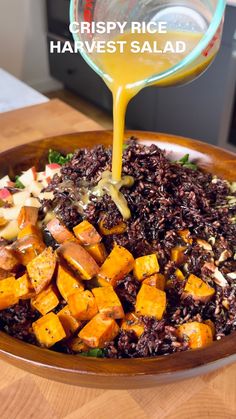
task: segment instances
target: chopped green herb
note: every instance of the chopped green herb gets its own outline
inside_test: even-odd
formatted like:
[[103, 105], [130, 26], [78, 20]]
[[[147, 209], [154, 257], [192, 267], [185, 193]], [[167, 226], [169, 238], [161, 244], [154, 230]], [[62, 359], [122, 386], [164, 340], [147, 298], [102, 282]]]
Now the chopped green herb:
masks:
[[19, 175], [15, 177], [15, 187], [19, 189], [24, 189], [25, 188], [23, 184], [21, 183], [19, 179], [20, 175]]
[[63, 156], [60, 152], [50, 149], [49, 152], [48, 156], [48, 160], [50, 164], [52, 163], [56, 163], [60, 165], [62, 165], [69, 162], [72, 158], [73, 157], [73, 153], [70, 153], [65, 156]]
[[82, 352], [78, 355], [89, 357], [95, 357], [100, 358], [104, 357], [104, 350], [97, 348], [96, 349], [92, 349], [86, 352]]
[[186, 168], [188, 168], [192, 170], [197, 170], [197, 165], [193, 163], [192, 164], [189, 160], [189, 156], [190, 158], [189, 154], [187, 154], [180, 159], [174, 162], [181, 165]]
[[128, 147], [129, 145], [126, 143], [124, 143], [122, 149], [123, 147], [123, 151], [125, 151]]

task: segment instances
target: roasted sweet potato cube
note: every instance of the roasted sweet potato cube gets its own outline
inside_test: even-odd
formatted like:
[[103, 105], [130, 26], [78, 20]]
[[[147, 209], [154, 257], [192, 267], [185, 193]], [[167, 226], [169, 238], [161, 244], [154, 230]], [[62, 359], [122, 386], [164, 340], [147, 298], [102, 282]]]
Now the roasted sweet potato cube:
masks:
[[158, 320], [161, 320], [165, 311], [166, 307], [166, 293], [158, 289], [145, 284], [144, 283], [138, 293], [135, 306], [137, 315], [141, 315], [150, 317], [154, 317]]
[[59, 303], [58, 295], [54, 287], [52, 285], [45, 289], [33, 298], [31, 300], [31, 304], [33, 308], [34, 308], [38, 311], [43, 315], [45, 315], [51, 311], [55, 308], [56, 308]]
[[89, 350], [90, 349], [89, 346], [84, 343], [82, 339], [78, 337], [75, 337], [71, 339], [67, 342], [68, 347], [73, 351], [78, 353], [83, 352], [85, 352]]
[[117, 235], [122, 234], [127, 230], [127, 226], [126, 223], [122, 222], [113, 227], [109, 229], [104, 226], [104, 222], [103, 220], [99, 222], [99, 230], [100, 232], [103, 236], [114, 235], [112, 234]]
[[191, 234], [189, 230], [187, 229], [183, 230], [179, 230], [178, 233], [178, 234], [184, 242], [188, 244], [192, 244], [193, 243], [193, 239], [191, 238]]
[[73, 229], [75, 235], [78, 240], [79, 240], [80, 244], [87, 246], [88, 245], [94, 245], [99, 244], [102, 238], [93, 225], [86, 220], [84, 220], [79, 224], [75, 227]]
[[174, 286], [175, 284], [175, 283], [174, 279], [176, 278], [178, 282], [181, 282], [185, 280], [185, 277], [181, 270], [178, 268], [177, 268], [174, 273], [174, 277], [171, 278], [166, 281], [166, 288], [170, 288]]
[[134, 259], [132, 255], [128, 250], [121, 246], [115, 245], [113, 249], [101, 267], [99, 272], [98, 277], [105, 280], [115, 287], [118, 281], [124, 278], [133, 268], [134, 263]]
[[154, 274], [159, 272], [159, 265], [158, 260], [156, 254], [151, 254], [149, 255], [140, 257], [134, 260], [134, 268], [133, 272], [136, 279], [140, 281], [144, 280], [145, 278], [149, 277]]
[[210, 328], [211, 329], [213, 338], [214, 338], [216, 333], [216, 329], [214, 324], [212, 320], [208, 319], [204, 321], [204, 324], [208, 325]]
[[98, 308], [94, 297], [92, 293], [88, 290], [80, 292], [78, 291], [68, 297], [68, 301], [69, 309], [73, 317], [74, 317], [78, 320], [89, 320], [97, 314], [98, 310]]
[[186, 283], [182, 297], [185, 298], [189, 296], [191, 296], [193, 300], [198, 301], [204, 302], [206, 303], [211, 300], [211, 299], [215, 293], [215, 289], [207, 284], [203, 280], [192, 274], [188, 277], [188, 279]]
[[120, 319], [124, 317], [124, 313], [122, 305], [116, 293], [113, 288], [114, 287], [100, 287], [98, 288], [94, 288], [92, 291], [93, 295], [94, 295], [99, 312], [103, 314], [108, 317], [111, 317], [115, 319]]
[[171, 261], [175, 262], [177, 265], [181, 265], [185, 262], [187, 257], [186, 257], [185, 253], [186, 249], [186, 247], [182, 246], [177, 246], [171, 250]]
[[36, 236], [40, 238], [42, 241], [42, 234], [40, 230], [36, 225], [30, 224], [29, 223], [26, 225], [20, 230], [19, 231], [17, 238], [20, 239], [27, 236]]
[[191, 322], [189, 323], [185, 323], [178, 327], [177, 333], [180, 338], [185, 339], [187, 340], [191, 349], [203, 348], [209, 345], [213, 342], [213, 337], [211, 328], [206, 324], [197, 322]]
[[19, 229], [22, 229], [28, 225], [28, 224], [35, 225], [37, 224], [38, 216], [38, 208], [34, 207], [27, 206], [23, 206], [21, 209], [17, 219]]
[[3, 310], [14, 305], [18, 303], [19, 298], [18, 295], [18, 291], [17, 282], [14, 277], [8, 277], [10, 278], [2, 279], [0, 282], [0, 310]]
[[126, 331], [132, 331], [139, 337], [143, 334], [144, 330], [144, 326], [143, 323], [139, 317], [134, 313], [127, 313], [125, 317], [123, 321], [122, 320], [121, 329], [122, 329]]
[[89, 280], [98, 274], [99, 270], [99, 267], [96, 262], [92, 257], [80, 244], [75, 242], [68, 241], [58, 249], [58, 253], [70, 266], [74, 271], [78, 273], [81, 279], [85, 280]]
[[28, 235], [17, 240], [13, 243], [12, 248], [14, 251], [21, 264], [25, 266], [29, 263], [36, 257], [42, 253], [46, 248], [46, 246], [40, 237], [35, 235]]
[[74, 240], [75, 238], [73, 234], [67, 229], [59, 219], [55, 218], [54, 218], [47, 224], [47, 228], [50, 233], [57, 243], [62, 244], [68, 240]]
[[178, 268], [175, 270], [174, 276], [175, 274], [175, 276], [178, 280], [178, 281], [182, 282], [180, 281], [184, 281], [185, 277], [182, 271]]
[[145, 279], [142, 283], [147, 285], [155, 287], [163, 291], [164, 291], [165, 287], [166, 280], [164, 275], [159, 273], [157, 273]]
[[78, 279], [67, 269], [62, 265], [59, 265], [57, 275], [57, 279], [56, 281], [58, 289], [63, 298], [66, 302], [68, 301], [68, 297], [73, 294], [77, 291], [82, 291], [84, 290], [84, 286], [82, 282]]
[[67, 338], [68, 338], [78, 330], [81, 324], [81, 322], [75, 319], [72, 315], [69, 309], [69, 306], [67, 305], [61, 310], [57, 313], [58, 316], [65, 331]]
[[57, 315], [52, 312], [42, 317], [32, 324], [33, 331], [37, 339], [41, 346], [49, 348], [66, 337], [66, 334], [60, 321]]
[[33, 288], [30, 280], [27, 273], [23, 275], [16, 280], [17, 284], [17, 289], [18, 297], [21, 299], [33, 292]]
[[79, 333], [79, 337], [83, 340], [83, 342], [91, 348], [103, 348], [106, 342], [112, 341], [117, 335], [119, 332], [119, 328], [115, 320], [111, 318], [107, 318], [99, 312], [98, 314], [91, 319]]
[[56, 256], [51, 247], [48, 247], [38, 256], [31, 261], [27, 266], [27, 271], [32, 284], [37, 294], [39, 293], [49, 285], [53, 277], [56, 265]]
[[14, 273], [10, 272], [12, 271], [7, 271], [1, 268], [0, 269], [0, 281], [3, 279], [10, 278], [8, 277], [14, 276]]
[[86, 245], [86, 249], [91, 256], [92, 256], [99, 266], [100, 266], [103, 264], [107, 257], [107, 253], [105, 247], [103, 243], [96, 243], [98, 244], [87, 246]]
[[13, 250], [5, 246], [0, 246], [0, 267], [3, 269], [7, 271], [11, 271], [15, 269], [20, 263], [18, 259]]

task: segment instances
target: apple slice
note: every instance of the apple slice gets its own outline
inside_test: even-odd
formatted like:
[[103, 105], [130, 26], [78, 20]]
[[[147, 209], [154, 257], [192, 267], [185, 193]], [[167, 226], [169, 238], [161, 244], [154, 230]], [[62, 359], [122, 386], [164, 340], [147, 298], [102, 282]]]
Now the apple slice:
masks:
[[41, 205], [38, 199], [33, 197], [28, 198], [25, 202], [25, 206], [29, 206], [39, 208], [41, 207]]
[[4, 176], [4, 177], [0, 179], [0, 188], [4, 188], [8, 186], [8, 182], [12, 182], [11, 181], [8, 175]]
[[13, 198], [12, 195], [7, 188], [2, 188], [4, 189], [0, 189], [0, 200], [4, 201], [5, 202], [11, 203], [13, 202]]
[[17, 206], [13, 206], [15, 207], [5, 208], [1, 208], [0, 211], [0, 216], [4, 218], [5, 220], [9, 221], [13, 220], [17, 220], [19, 214], [21, 209], [21, 207]]
[[60, 174], [61, 166], [59, 164], [55, 163], [50, 163], [52, 164], [47, 164], [46, 167], [46, 178], [54, 178], [52, 177], [56, 174]]
[[19, 230], [17, 223], [17, 220], [13, 220], [9, 222], [4, 228], [0, 229], [0, 237], [1, 237], [7, 240], [15, 240], [17, 237]]
[[28, 190], [24, 190], [13, 194], [13, 202], [15, 206], [19, 207], [24, 206], [26, 201], [30, 196], [30, 192]]
[[43, 192], [39, 194], [38, 198], [41, 200], [53, 200], [54, 198], [54, 193], [52, 192]]
[[39, 181], [38, 183], [35, 179], [34, 181], [32, 181], [28, 188], [30, 192], [31, 192], [34, 197], [38, 197], [41, 192], [42, 191], [44, 187], [43, 186]]
[[37, 175], [37, 179], [36, 180], [40, 182], [41, 181], [43, 181], [46, 176], [46, 173], [44, 172], [38, 172]]
[[19, 177], [19, 181], [26, 187], [30, 186], [33, 181], [36, 181], [37, 177], [36, 167], [32, 167], [25, 172]]

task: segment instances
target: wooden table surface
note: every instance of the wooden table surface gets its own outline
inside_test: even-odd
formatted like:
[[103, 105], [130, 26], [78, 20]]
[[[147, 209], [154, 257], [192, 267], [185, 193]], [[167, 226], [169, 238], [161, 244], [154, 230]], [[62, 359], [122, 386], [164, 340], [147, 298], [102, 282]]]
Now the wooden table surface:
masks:
[[[203, 419], [207, 418], [218, 419], [236, 419], [236, 364], [212, 374], [182, 382], [150, 389], [140, 390], [118, 391], [81, 388], [57, 383], [34, 376], [0, 361], [0, 419], [57, 419], [61, 418], [74, 419], [162, 419]], [[22, 143], [39, 139], [47, 136], [79, 131], [101, 129], [96, 123], [81, 114], [58, 100], [55, 100], [45, 104], [8, 113], [0, 114], [0, 151]]]

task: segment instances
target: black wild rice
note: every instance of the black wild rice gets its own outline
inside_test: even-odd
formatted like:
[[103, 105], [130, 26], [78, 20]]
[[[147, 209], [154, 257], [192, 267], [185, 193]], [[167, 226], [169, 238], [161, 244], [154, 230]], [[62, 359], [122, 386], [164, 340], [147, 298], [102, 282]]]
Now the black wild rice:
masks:
[[[209, 319], [214, 322], [216, 330], [216, 340], [236, 330], [236, 281], [228, 278], [228, 286], [224, 288], [217, 285], [204, 267], [204, 263], [218, 259], [225, 249], [234, 256], [236, 244], [236, 225], [231, 222], [231, 217], [235, 216], [236, 206], [227, 206], [227, 197], [236, 195], [230, 191], [230, 185], [224, 180], [216, 179], [210, 174], [199, 170], [195, 171], [168, 160], [164, 152], [154, 145], [148, 146], [142, 145], [131, 139], [123, 157], [123, 175], [131, 175], [136, 179], [133, 188], [121, 190], [127, 200], [132, 216], [127, 223], [127, 230], [124, 234], [108, 236], [103, 239], [108, 251], [116, 243], [125, 247], [136, 257], [154, 252], [158, 254], [161, 271], [167, 278], [172, 280], [172, 285], [166, 290], [168, 304], [164, 318], [160, 321], [144, 317], [145, 331], [139, 339], [134, 333], [122, 331], [114, 342], [108, 342], [106, 352], [107, 357], [140, 357], [164, 355], [188, 349], [188, 343], [177, 338], [175, 327], [187, 321], [203, 321]], [[122, 222], [120, 213], [108, 195], [101, 198], [91, 197], [89, 205], [82, 211], [77, 205], [82, 191], [86, 188], [95, 186], [100, 179], [103, 171], [111, 169], [111, 149], [99, 146], [92, 149], [81, 149], [76, 151], [71, 161], [63, 166], [60, 177], [56, 175], [47, 190], [54, 192], [54, 200], [50, 202], [43, 202], [42, 214], [53, 208], [63, 222], [71, 229], [83, 219], [88, 219], [96, 228], [101, 218], [108, 229]], [[177, 232], [186, 228], [190, 230], [192, 238], [198, 238], [212, 242], [212, 251], [206, 251], [195, 242], [187, 248], [187, 262], [184, 267], [185, 276], [192, 273], [201, 277], [216, 289], [216, 294], [209, 303], [196, 303], [190, 298], [182, 299], [181, 296], [185, 282], [180, 283], [175, 276], [176, 264], [170, 261], [171, 248], [179, 244], [183, 244]], [[0, 324], [5, 331], [28, 341], [32, 340], [31, 333], [28, 327], [28, 320], [32, 321], [33, 314], [25, 302], [21, 306], [0, 312]], [[130, 274], [116, 286], [116, 292], [121, 300], [126, 312], [132, 311], [140, 285]], [[220, 272], [227, 277], [227, 273], [236, 271], [236, 262], [232, 257], [219, 263]], [[23, 316], [20, 330], [20, 317]], [[16, 315], [16, 323], [13, 321]]]

